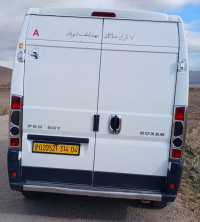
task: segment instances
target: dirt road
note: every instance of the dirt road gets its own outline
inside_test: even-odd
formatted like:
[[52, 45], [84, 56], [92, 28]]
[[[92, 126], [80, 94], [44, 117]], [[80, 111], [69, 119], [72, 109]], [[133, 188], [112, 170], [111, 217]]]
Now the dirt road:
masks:
[[8, 129], [8, 116], [2, 116], [0, 119], [0, 148], [1, 152], [0, 159], [0, 173], [1, 177], [0, 184], [0, 222], [22, 222], [24, 221], [29, 222], [40, 221], [44, 222], [46, 221], [50, 222], [52, 221], [56, 222], [71, 221], [126, 221], [159, 222], [182, 221], [180, 222], [199, 221], [194, 219], [192, 212], [185, 208], [182, 199], [178, 196], [177, 200], [166, 208], [161, 210], [154, 209], [137, 201], [88, 197], [51, 194], [43, 194], [33, 199], [27, 200], [20, 193], [10, 190], [8, 183], [7, 170]]

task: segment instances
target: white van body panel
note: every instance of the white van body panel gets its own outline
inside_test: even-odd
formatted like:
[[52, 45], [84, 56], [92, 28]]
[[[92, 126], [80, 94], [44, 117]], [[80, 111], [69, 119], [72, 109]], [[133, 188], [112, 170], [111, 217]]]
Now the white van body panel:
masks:
[[[30, 166], [71, 169], [93, 170], [93, 163], [95, 140], [95, 134], [92, 130], [93, 124], [93, 116], [97, 111], [97, 100], [99, 73], [100, 57], [100, 44], [92, 47], [94, 49], [89, 49], [92, 43], [83, 43], [79, 37], [78, 43], [74, 44], [74, 48], [68, 48], [64, 45], [61, 47], [56, 45], [58, 40], [63, 42], [59, 36], [66, 36], [58, 31], [57, 36], [54, 36], [54, 45], [45, 44], [44, 39], [48, 37], [41, 33], [49, 33], [52, 26], [46, 27], [47, 18], [43, 17], [39, 19], [37, 15], [30, 19], [30, 24], [36, 25], [41, 34], [42, 44], [39, 39], [27, 41], [27, 49], [25, 69], [26, 69], [24, 89], [25, 94], [24, 99], [23, 118], [24, 116], [23, 127], [24, 132], [23, 137], [22, 166]], [[28, 134], [38, 134], [38, 129], [39, 128], [29, 128], [30, 123], [32, 125], [43, 125], [39, 132], [42, 135], [47, 135], [75, 137], [85, 137], [89, 138], [89, 144], [81, 144], [80, 150], [80, 156], [54, 155], [50, 154], [44, 155], [32, 153], [32, 143], [26, 139]], [[64, 23], [73, 23], [84, 26], [83, 22], [86, 26], [94, 20], [90, 19], [83, 20], [75, 18], [54, 18], [53, 22]], [[102, 20], [98, 20], [93, 27], [93, 31], [101, 37], [101, 31]], [[39, 59], [35, 60], [30, 56], [30, 52], [36, 48], [39, 50]], [[33, 38], [31, 34], [35, 29], [30, 25], [31, 29], [28, 29], [28, 37]], [[59, 129], [49, 131], [47, 126], [55, 126]], [[63, 27], [61, 24], [57, 27]], [[47, 43], [53, 39], [47, 40]], [[71, 29], [69, 28], [66, 33]]]
[[[91, 170], [97, 171], [166, 176], [167, 174], [174, 99], [176, 75], [178, 57], [177, 53], [178, 43], [178, 32], [176, 23], [171, 23], [135, 21], [115, 21], [107, 19], [103, 23], [103, 19], [74, 18], [39, 16], [31, 16], [27, 33], [27, 48], [25, 70], [29, 74], [25, 74], [23, 120], [23, 137], [22, 166]], [[27, 127], [31, 124], [44, 126], [40, 131], [40, 135], [47, 135], [77, 137], [86, 137], [90, 139], [89, 145], [81, 144], [81, 152], [79, 157], [48, 154], [44, 155], [32, 153], [32, 143], [26, 139], [28, 134], [38, 134], [38, 129]], [[115, 135], [110, 135], [108, 131], [108, 122], [110, 114], [120, 114], [122, 118], [123, 129], [114, 143]], [[101, 116], [100, 129], [97, 134], [95, 147], [95, 134], [92, 130], [93, 116], [96, 112]], [[163, 137], [152, 137], [148, 135], [139, 135], [142, 131], [164, 133]], [[31, 51], [36, 48], [39, 50], [39, 60], [34, 60], [30, 55]], [[60, 127], [59, 131], [50, 132], [47, 126], [51, 125]], [[138, 46], [137, 51], [126, 50], [127, 45]], [[140, 47], [151, 47], [151, 51], [140, 52]], [[169, 48], [167, 53], [160, 52], [159, 48]], [[100, 72], [100, 79], [99, 98], [98, 92], [99, 70]], [[32, 35], [37, 28], [39, 35]], [[138, 156], [143, 155], [142, 160], [138, 161]], [[102, 56], [100, 54], [102, 38]], [[159, 83], [152, 88], [155, 82]], [[125, 149], [123, 143], [127, 144]], [[111, 161], [113, 154], [115, 158]], [[111, 45], [112, 49], [107, 48]]]
[[124, 10], [117, 10], [93, 8], [57, 8], [45, 7], [43, 8], [32, 8], [28, 10], [27, 14], [30, 15], [38, 15], [55, 16], [59, 16], [80, 17], [91, 17], [91, 13], [95, 11], [107, 12], [114, 11], [117, 15], [117, 19], [127, 19], [143, 21], [154, 21], [175, 22], [182, 22], [182, 20], [180, 16], [176, 15], [169, 15], [162, 13], [144, 11]]
[[152, 22], [148, 21], [131, 21], [119, 20], [115, 21], [108, 19], [104, 21], [103, 44], [110, 44], [131, 45], [146, 46], [169, 47], [173, 47], [177, 48], [179, 45], [178, 40], [178, 36], [177, 23]]
[[[26, 33], [30, 17], [31, 16], [27, 15], [24, 20], [20, 35], [17, 46], [15, 58], [14, 63], [13, 71], [12, 75], [11, 88], [11, 95], [18, 95], [23, 96], [23, 90], [24, 72], [24, 63], [22, 63], [18, 62], [17, 57], [17, 55], [19, 51], [23, 51], [23, 53], [26, 49], [25, 41], [26, 37]], [[19, 43], [23, 43], [24, 47], [22, 50], [19, 50]]]
[[[27, 39], [54, 41], [62, 41], [88, 43], [101, 43], [102, 27], [102, 19], [98, 19], [84, 18], [85, 19], [77, 18], [67, 18], [59, 17], [39, 16], [31, 16], [30, 21], [30, 23], [28, 27], [27, 35]], [[39, 34], [39, 36], [35, 35], [33, 35], [36, 29], [38, 30]]]
[[[177, 194], [181, 176], [182, 160], [172, 159], [170, 155], [174, 134], [174, 114], [175, 106], [188, 107], [188, 67], [187, 48], [182, 21], [180, 17], [157, 13], [117, 10], [44, 8], [42, 9], [30, 9], [25, 18], [18, 44], [12, 78], [11, 95], [20, 95], [23, 105], [19, 112], [22, 126], [18, 139], [22, 134], [22, 146], [16, 148], [11, 146], [10, 155], [18, 154], [18, 163], [13, 166], [13, 159], [10, 163], [9, 180], [15, 190], [40, 191], [45, 189], [54, 192], [81, 193], [116, 196], [159, 201], [164, 197], [168, 201], [173, 201]], [[69, 145], [71, 139], [88, 142], [77, 142], [80, 147], [80, 155], [75, 156], [51, 153], [36, 153], [32, 151], [34, 141], [43, 142], [45, 136], [45, 142], [51, 141], [58, 143], [64, 143], [62, 139], [67, 139]], [[110, 115], [117, 115], [121, 117], [121, 131], [117, 134], [113, 134], [110, 130]], [[92, 16], [92, 12], [115, 12], [116, 16], [112, 18]], [[14, 166], [18, 166], [19, 182], [10, 176]], [[172, 192], [169, 187], [169, 183], [177, 183], [176, 189]], [[19, 52], [23, 52], [24, 60], [20, 61], [17, 56]], [[176, 169], [178, 163], [177, 175], [172, 173], [171, 167]], [[19, 42], [23, 45], [23, 49], [19, 49]], [[186, 129], [182, 120], [178, 122]]]
[[[177, 55], [168, 53], [131, 52], [121, 51], [108, 51], [106, 50], [102, 52], [100, 88], [99, 99], [99, 105], [98, 109], [101, 117], [100, 129], [97, 135], [95, 161], [95, 171], [107, 171], [125, 173], [144, 174], [166, 176], [168, 167], [168, 156], [170, 144], [173, 111], [177, 63]], [[116, 114], [121, 115], [122, 119], [122, 128], [119, 135], [111, 135], [108, 131], [108, 125], [109, 115]], [[140, 132], [155, 132], [164, 133], [164, 136], [152, 136], [146, 133], [148, 135], [141, 135]], [[158, 84], [152, 88], [156, 80]]]
[[188, 55], [187, 44], [185, 35], [184, 30], [183, 23], [178, 23], [179, 37], [180, 44], [179, 53], [179, 62], [184, 61], [184, 67], [182, 71], [180, 72], [178, 72], [177, 79], [176, 88], [175, 101], [175, 105], [179, 106], [182, 105], [188, 106], [189, 88], [189, 77], [188, 73], [189, 73]]

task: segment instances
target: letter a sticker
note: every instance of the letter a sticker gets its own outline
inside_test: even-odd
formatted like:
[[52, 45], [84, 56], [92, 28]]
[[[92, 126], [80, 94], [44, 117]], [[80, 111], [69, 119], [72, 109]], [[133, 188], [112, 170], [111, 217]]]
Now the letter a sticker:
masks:
[[39, 33], [37, 29], [36, 28], [33, 34], [34, 37], [35, 35], [39, 36]]

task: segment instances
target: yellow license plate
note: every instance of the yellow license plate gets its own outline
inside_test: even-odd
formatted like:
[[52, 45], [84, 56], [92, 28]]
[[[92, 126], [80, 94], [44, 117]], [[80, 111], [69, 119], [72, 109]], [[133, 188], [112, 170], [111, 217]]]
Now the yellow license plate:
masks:
[[66, 144], [61, 144], [47, 143], [37, 142], [33, 142], [33, 145], [32, 152], [37, 153], [42, 153], [59, 154], [70, 155], [74, 155], [78, 156], [80, 153], [80, 145]]

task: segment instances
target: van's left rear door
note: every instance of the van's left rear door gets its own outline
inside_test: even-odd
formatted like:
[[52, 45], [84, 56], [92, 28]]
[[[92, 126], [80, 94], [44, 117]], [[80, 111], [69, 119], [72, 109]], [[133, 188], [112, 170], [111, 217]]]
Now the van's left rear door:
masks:
[[[93, 130], [93, 117], [97, 110], [97, 100], [99, 75], [101, 43], [102, 23], [102, 19], [77, 18], [42, 16], [31, 16], [27, 33], [26, 46], [23, 115], [22, 163], [22, 179], [25, 181], [29, 180], [55, 182], [82, 184], [92, 184], [92, 176], [94, 155], [95, 137]], [[33, 152], [33, 142], [63, 144], [80, 145], [80, 155], [66, 155], [57, 153], [37, 152]]]

